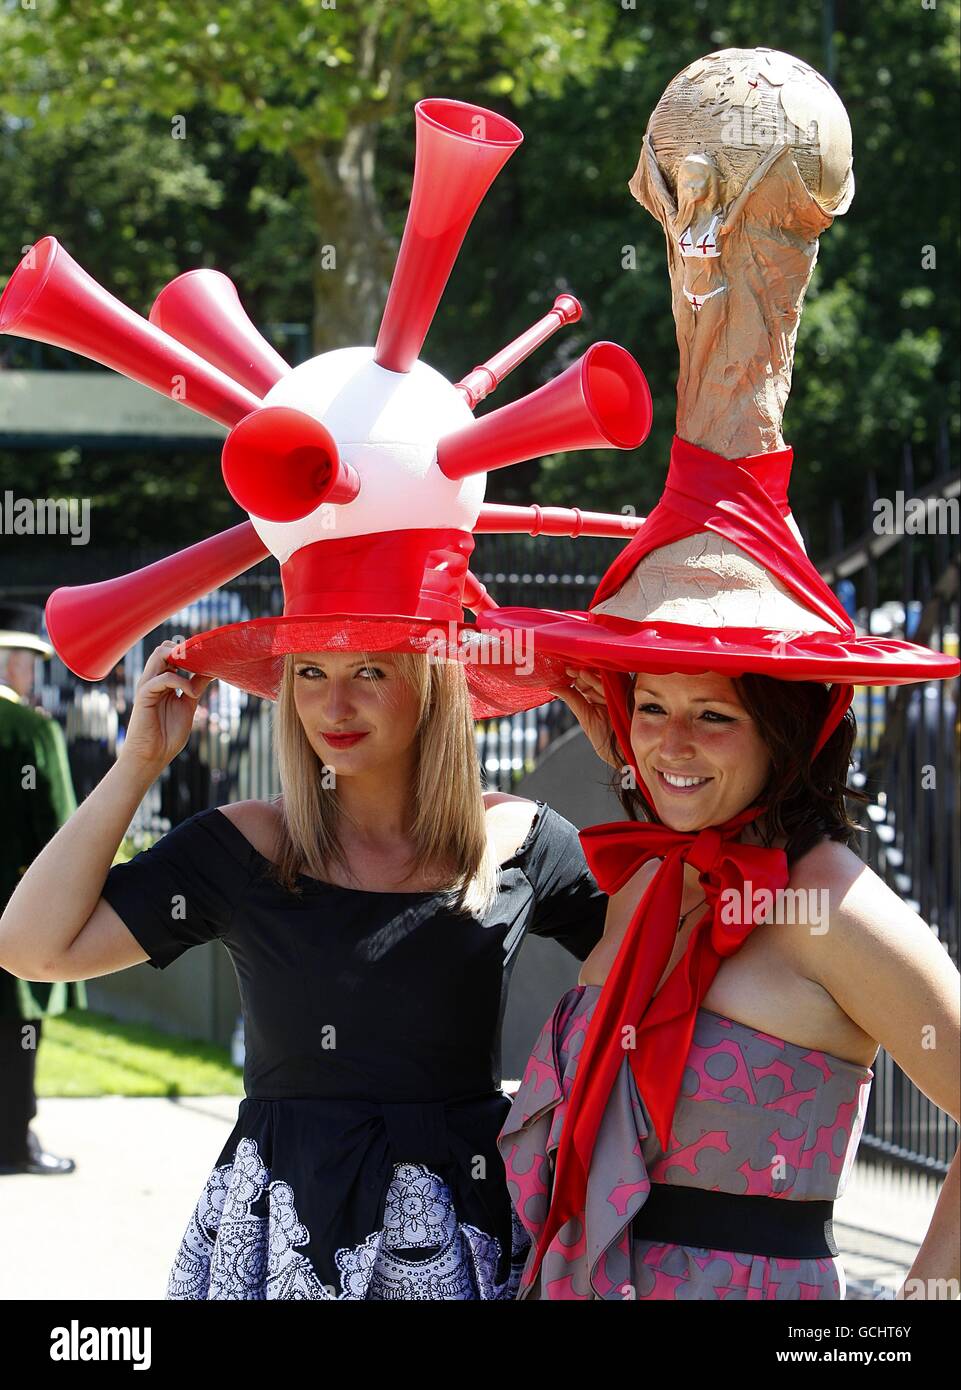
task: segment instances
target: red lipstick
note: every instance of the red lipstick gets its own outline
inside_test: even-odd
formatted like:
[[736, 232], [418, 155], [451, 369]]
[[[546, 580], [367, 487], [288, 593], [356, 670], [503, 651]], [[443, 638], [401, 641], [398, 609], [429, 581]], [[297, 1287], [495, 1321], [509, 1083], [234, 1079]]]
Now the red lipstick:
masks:
[[322, 736], [327, 743], [332, 747], [338, 749], [349, 748], [368, 735], [366, 731], [364, 732], [339, 734], [327, 733], [323, 733]]

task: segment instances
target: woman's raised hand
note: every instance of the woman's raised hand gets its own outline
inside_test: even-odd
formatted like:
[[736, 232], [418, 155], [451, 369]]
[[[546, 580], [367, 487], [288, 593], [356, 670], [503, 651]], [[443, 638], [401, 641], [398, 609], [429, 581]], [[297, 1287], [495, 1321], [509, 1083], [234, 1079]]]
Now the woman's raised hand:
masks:
[[200, 698], [214, 677], [198, 675], [186, 678], [167, 667], [166, 658], [177, 645], [173, 640], [168, 640], [161, 643], [150, 655], [138, 682], [133, 706], [118, 760], [135, 761], [139, 766], [155, 769], [158, 773], [172, 761], [186, 745]]
[[570, 708], [601, 759], [613, 767], [620, 767], [623, 761], [613, 745], [613, 729], [599, 673], [585, 668], [565, 667], [574, 684], [566, 687], [548, 686], [552, 693]]

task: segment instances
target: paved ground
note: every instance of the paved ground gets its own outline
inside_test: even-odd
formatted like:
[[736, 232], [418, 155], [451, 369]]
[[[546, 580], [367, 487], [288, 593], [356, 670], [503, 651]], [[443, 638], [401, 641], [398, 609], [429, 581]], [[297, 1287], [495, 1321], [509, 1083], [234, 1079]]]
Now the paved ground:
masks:
[[[75, 1158], [77, 1171], [64, 1177], [0, 1176], [0, 1299], [163, 1299], [167, 1274], [194, 1205], [236, 1118], [238, 1097], [195, 1098], [179, 1101], [112, 1097], [80, 1100], [41, 1099], [34, 1129], [48, 1150]], [[849, 1297], [865, 1297], [876, 1283], [894, 1290], [905, 1275], [926, 1227], [937, 1196], [937, 1186], [926, 1180], [904, 1179], [865, 1164], [856, 1167], [844, 1197], [837, 1203], [835, 1229], [847, 1276]]]
[[32, 1127], [48, 1151], [76, 1159], [76, 1172], [62, 1176], [0, 1175], [0, 1299], [163, 1299], [168, 1272], [194, 1205], [236, 1117], [239, 1097], [192, 1098], [175, 1102], [155, 1099], [111, 1097], [94, 1099], [41, 1099]]

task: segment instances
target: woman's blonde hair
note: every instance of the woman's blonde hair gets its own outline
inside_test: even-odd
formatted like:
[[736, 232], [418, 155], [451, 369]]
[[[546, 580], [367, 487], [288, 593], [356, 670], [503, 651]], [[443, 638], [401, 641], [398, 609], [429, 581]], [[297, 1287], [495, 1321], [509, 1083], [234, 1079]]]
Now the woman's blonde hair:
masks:
[[[438, 866], [439, 890], [449, 892], [453, 909], [483, 915], [492, 904], [498, 890], [499, 866], [488, 834], [474, 738], [474, 727], [465, 675], [460, 662], [438, 660], [419, 653], [393, 653], [394, 670], [411, 686], [419, 702], [416, 771], [411, 792], [414, 808], [413, 837], [415, 846], [408, 878], [425, 866]], [[303, 872], [323, 880], [329, 866], [337, 862], [349, 877], [354, 877], [339, 840], [340, 811], [335, 780], [309, 742], [295, 704], [295, 657], [287, 656], [273, 718], [273, 745], [283, 791], [278, 849], [273, 875], [289, 892], [300, 893], [297, 876]], [[376, 665], [376, 654], [358, 653], [358, 657]]]

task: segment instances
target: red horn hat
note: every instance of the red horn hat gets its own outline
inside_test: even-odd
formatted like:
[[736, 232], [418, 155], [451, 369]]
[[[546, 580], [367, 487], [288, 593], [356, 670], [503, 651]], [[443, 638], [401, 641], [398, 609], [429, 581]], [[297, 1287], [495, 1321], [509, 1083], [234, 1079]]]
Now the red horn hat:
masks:
[[469, 570], [475, 532], [622, 535], [634, 526], [628, 519], [565, 509], [484, 505], [486, 472], [559, 450], [603, 447], [636, 448], [649, 434], [652, 401], [643, 374], [631, 355], [613, 343], [595, 343], [561, 375], [526, 397], [475, 421], [472, 410], [513, 368], [563, 325], [580, 317], [580, 304], [566, 294], [528, 331], [455, 385], [417, 358], [473, 215], [499, 171], [522, 141], [521, 131], [505, 117], [468, 103], [434, 98], [417, 103], [415, 169], [409, 214], [376, 346], [332, 350], [291, 369], [253, 327], [229, 279], [213, 269], [188, 271], [163, 289], [146, 321], [100, 287], [51, 236], [30, 248], [0, 298], [0, 330], [76, 350], [229, 427], [221, 461], [226, 487], [251, 520], [137, 572], [99, 584], [56, 590], [47, 601], [46, 622], [55, 648], [67, 666], [85, 679], [101, 679], [136, 641], [188, 605], [272, 554], [282, 567], [284, 614], [220, 627], [191, 637], [170, 652], [169, 665], [220, 678], [261, 697], [276, 698], [286, 655], [306, 650], [417, 651], [464, 661], [475, 716], [532, 707], [553, 697], [543, 685], [521, 690], [496, 669], [504, 650], [463, 620], [463, 610], [497, 606]]

